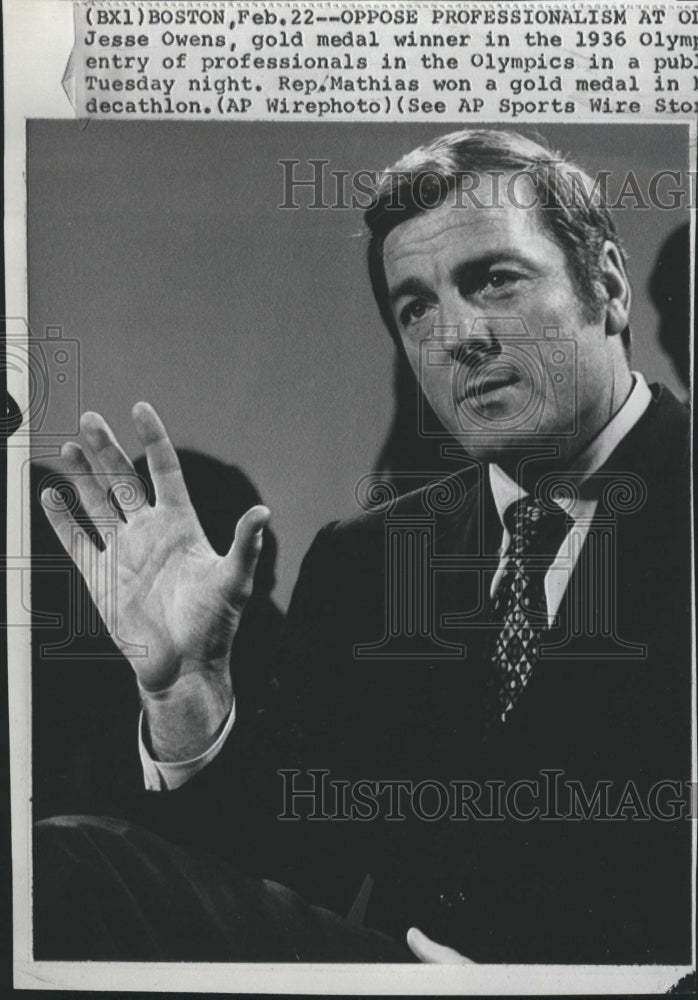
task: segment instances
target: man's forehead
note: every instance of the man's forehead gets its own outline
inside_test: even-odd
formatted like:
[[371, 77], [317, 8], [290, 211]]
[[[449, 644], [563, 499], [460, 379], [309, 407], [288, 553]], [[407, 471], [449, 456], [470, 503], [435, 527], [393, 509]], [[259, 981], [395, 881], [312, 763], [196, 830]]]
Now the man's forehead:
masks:
[[506, 253], [507, 249], [522, 251], [531, 248], [531, 242], [536, 236], [554, 244], [540, 217], [540, 209], [527, 207], [509, 202], [490, 205], [476, 205], [465, 203], [456, 195], [452, 195], [436, 208], [426, 210], [398, 224], [386, 237], [383, 250], [384, 267], [389, 268], [412, 256], [434, 252], [440, 249], [452, 249], [477, 255], [484, 251]]

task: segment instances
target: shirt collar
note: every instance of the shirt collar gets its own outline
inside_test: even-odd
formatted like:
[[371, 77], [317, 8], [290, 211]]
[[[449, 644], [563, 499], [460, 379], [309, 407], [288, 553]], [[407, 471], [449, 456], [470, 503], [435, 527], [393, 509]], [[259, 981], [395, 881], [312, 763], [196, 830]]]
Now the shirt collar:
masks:
[[[626, 401], [613, 417], [576, 458], [569, 469], [582, 476], [582, 481], [597, 472], [645, 412], [651, 400], [651, 392], [643, 375], [638, 372], [632, 372], [634, 380], [633, 387]], [[496, 464], [489, 464], [490, 485], [500, 521], [504, 524], [503, 516], [508, 507], [522, 497], [526, 496], [527, 492]], [[595, 507], [596, 501], [579, 499], [568, 513], [574, 520], [589, 512], [590, 504]]]

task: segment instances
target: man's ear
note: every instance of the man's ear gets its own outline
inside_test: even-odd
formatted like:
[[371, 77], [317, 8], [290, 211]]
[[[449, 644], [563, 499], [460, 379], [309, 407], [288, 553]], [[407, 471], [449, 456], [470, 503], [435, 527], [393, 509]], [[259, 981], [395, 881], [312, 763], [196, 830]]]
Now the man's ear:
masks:
[[601, 263], [602, 281], [607, 297], [605, 306], [606, 328], [606, 336], [613, 336], [621, 333], [628, 327], [631, 302], [631, 289], [622, 256], [617, 246], [610, 241], [606, 241], [601, 251]]

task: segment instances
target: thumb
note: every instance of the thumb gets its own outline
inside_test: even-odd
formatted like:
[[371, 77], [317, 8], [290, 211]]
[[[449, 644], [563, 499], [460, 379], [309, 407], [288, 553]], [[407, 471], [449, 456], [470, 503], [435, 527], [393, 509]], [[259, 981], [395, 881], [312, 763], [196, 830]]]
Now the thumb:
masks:
[[261, 504], [249, 509], [237, 522], [233, 543], [224, 561], [224, 569], [226, 580], [227, 597], [233, 604], [243, 605], [252, 593], [254, 575], [263, 543], [263, 531], [270, 517], [270, 510]]
[[408, 946], [420, 962], [428, 964], [473, 964], [471, 960], [449, 947], [437, 944], [415, 927], [408, 929], [406, 938]]

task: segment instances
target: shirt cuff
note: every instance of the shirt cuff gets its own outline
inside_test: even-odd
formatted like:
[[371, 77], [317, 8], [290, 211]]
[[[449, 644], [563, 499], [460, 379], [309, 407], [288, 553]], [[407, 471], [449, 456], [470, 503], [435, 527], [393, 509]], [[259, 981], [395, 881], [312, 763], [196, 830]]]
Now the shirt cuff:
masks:
[[220, 752], [235, 723], [235, 700], [222, 731], [212, 745], [200, 755], [190, 760], [171, 762], [156, 761], [151, 756], [146, 746], [144, 736], [144, 712], [140, 715], [138, 729], [139, 754], [143, 771], [145, 788], [149, 791], [172, 791], [182, 786], [213, 761]]

